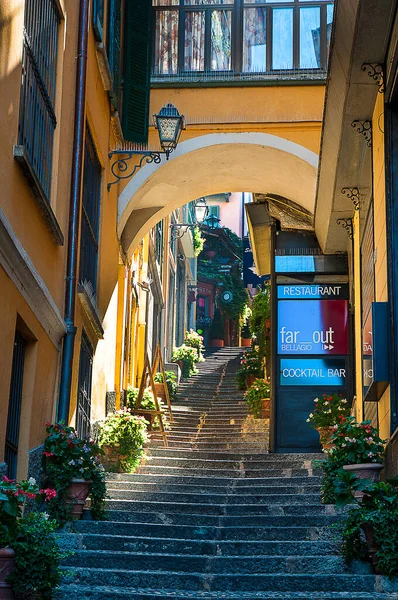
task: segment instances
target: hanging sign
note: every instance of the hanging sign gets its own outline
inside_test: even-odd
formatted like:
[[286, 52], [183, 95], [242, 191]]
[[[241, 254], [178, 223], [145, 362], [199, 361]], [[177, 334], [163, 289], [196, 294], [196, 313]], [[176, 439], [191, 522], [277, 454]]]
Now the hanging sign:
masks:
[[328, 354], [343, 355], [348, 354], [348, 302], [344, 300], [279, 300], [278, 305], [278, 354]]

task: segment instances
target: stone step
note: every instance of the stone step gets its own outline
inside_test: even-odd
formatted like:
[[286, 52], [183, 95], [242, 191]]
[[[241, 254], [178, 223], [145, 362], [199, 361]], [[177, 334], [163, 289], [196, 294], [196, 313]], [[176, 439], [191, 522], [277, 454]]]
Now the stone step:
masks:
[[209, 494], [224, 495], [224, 497], [238, 496], [244, 498], [256, 498], [260, 495], [267, 495], [272, 493], [279, 494], [288, 494], [319, 493], [321, 488], [320, 484], [314, 485], [308, 485], [307, 483], [300, 485], [294, 485], [256, 486], [239, 487], [235, 485], [234, 487], [228, 485], [222, 486], [210, 486], [195, 484], [184, 485], [173, 483], [167, 484], [149, 483], [118, 481], [109, 481], [107, 488], [108, 494], [112, 497], [116, 497], [114, 491], [122, 491], [127, 494], [139, 491], [148, 494], [168, 493], [183, 494], [199, 494], [204, 495]]
[[203, 555], [208, 556], [242, 556], [246, 557], [255, 556], [318, 556], [333, 555], [337, 554], [337, 544], [331, 541], [327, 542], [297, 541], [293, 544], [288, 541], [273, 542], [267, 541], [238, 541], [232, 542], [216, 540], [190, 540], [138, 537], [131, 537], [122, 535], [86, 534], [69, 534], [63, 533], [60, 537], [63, 547], [74, 549], [120, 551], [124, 551], [140, 553], [155, 553]]
[[[226, 469], [216, 468], [211, 469], [209, 468], [204, 469], [184, 468], [176, 466], [165, 466], [145, 465], [140, 468], [139, 473], [143, 474], [162, 475], [189, 476], [193, 477], [200, 476], [213, 477], [242, 478], [253, 478], [257, 477], [262, 478], [266, 477], [303, 476], [309, 475], [309, 469], [284, 469], [258, 468], [260, 469], [249, 468], [232, 470], [231, 468]], [[312, 471], [312, 474], [319, 475], [323, 474], [319, 471]]]
[[272, 488], [268, 490], [260, 490], [260, 492], [247, 492], [243, 494], [236, 490], [227, 495], [227, 492], [221, 494], [203, 490], [198, 491], [183, 491], [180, 489], [165, 490], [163, 489], [151, 491], [132, 489], [126, 489], [120, 487], [108, 487], [108, 495], [112, 500], [116, 500], [170, 502], [174, 502], [198, 504], [213, 504], [242, 505], [284, 504], [290, 502], [294, 504], [314, 503], [320, 496], [320, 491], [319, 486], [312, 488], [302, 487], [288, 488]]
[[112, 549], [112, 551], [104, 550], [77, 550], [62, 561], [62, 566], [69, 568], [83, 566], [89, 569], [102, 569], [144, 571], [176, 571], [189, 574], [193, 572], [206, 574], [210, 573], [216, 576], [226, 573], [231, 574], [269, 574], [273, 573], [281, 574], [285, 573], [294, 574], [332, 574], [353, 573], [370, 574], [372, 568], [370, 564], [355, 561], [352, 566], [346, 566], [341, 556], [330, 555], [290, 556], [252, 556], [248, 557], [236, 556], [232, 557], [224, 556], [209, 556], [186, 554], [147, 553], [127, 551], [120, 551]]
[[122, 588], [98, 586], [65, 585], [61, 587], [58, 597], [66, 598], [70, 600], [121, 600], [127, 599], [142, 600], [164, 600], [168, 599], [179, 600], [283, 600], [398, 600], [398, 593], [386, 594], [375, 592], [368, 593], [364, 592], [296, 592], [292, 594], [288, 592], [257, 592], [253, 593], [247, 592], [221, 592], [200, 592], [189, 590], [185, 590], [181, 593], [172, 589], [157, 588], [152, 590], [147, 588]]
[[247, 478], [239, 479], [227, 477], [223, 478], [217, 477], [213, 478], [204, 476], [195, 477], [185, 476], [176, 477], [173, 475], [161, 475], [163, 476], [137, 473], [133, 474], [121, 473], [106, 473], [106, 480], [110, 482], [118, 481], [134, 483], [142, 483], [140, 482], [155, 484], [160, 486], [174, 484], [225, 487], [235, 486], [237, 489], [244, 488], [245, 490], [251, 487], [283, 485], [283, 486], [308, 484], [309, 485], [320, 485], [322, 480], [321, 476], [280, 477]]
[[280, 469], [294, 469], [311, 468], [309, 461], [294, 460], [276, 461], [273, 460], [273, 454], [258, 455], [238, 456], [236, 459], [232, 453], [232, 458], [213, 458], [207, 459], [199, 455], [197, 457], [195, 452], [190, 453], [186, 456], [174, 456], [172, 449], [168, 455], [164, 456], [159, 455], [148, 457], [147, 462], [150, 466], [168, 467], [166, 466], [175, 467], [203, 469], [239, 469], [263, 469], [263, 470], [279, 468]]
[[328, 574], [251, 574], [233, 573], [219, 574], [187, 573], [175, 571], [132, 571], [125, 569], [118, 570], [77, 567], [69, 567], [64, 583], [77, 583], [84, 585], [96, 586], [101, 585], [106, 581], [108, 586], [134, 587], [143, 586], [155, 589], [169, 588], [174, 591], [190, 589], [194, 591], [210, 591], [227, 592], [278, 591], [289, 592], [297, 590], [310, 592], [314, 591], [371, 592], [383, 592], [398, 591], [398, 582], [391, 581], [386, 578], [373, 575], [343, 574], [332, 573]]
[[[196, 460], [223, 461], [229, 461], [242, 462], [253, 461], [255, 462], [262, 458], [261, 452], [253, 453], [217, 452], [205, 451], [198, 449], [193, 449], [190, 453], [185, 450], [181, 450], [170, 448], [149, 448], [149, 456], [154, 458], [175, 458], [190, 459], [191, 457]], [[277, 464], [280, 465], [282, 461], [276, 461], [272, 460], [273, 455], [268, 455], [265, 463], [273, 465]], [[296, 461], [290, 461], [288, 465], [301, 465], [302, 461], [298, 460]]]
[[[308, 517], [309, 525], [306, 525], [304, 517], [302, 526], [287, 524], [293, 520], [280, 517], [272, 518], [268, 517], [268, 526], [257, 526], [258, 517], [251, 526], [240, 525], [240, 520], [235, 520], [236, 525], [218, 527], [214, 526], [181, 524], [178, 518], [176, 524], [152, 523], [138, 523], [126, 521], [111, 522], [107, 521], [98, 522], [81, 520], [73, 524], [73, 530], [78, 533], [87, 533], [121, 535], [136, 537], [157, 537], [176, 539], [187, 539], [229, 541], [310, 541], [314, 542], [321, 541], [334, 541], [336, 534], [330, 527], [333, 523], [338, 522], [339, 517]], [[272, 526], [275, 521], [281, 524]]]

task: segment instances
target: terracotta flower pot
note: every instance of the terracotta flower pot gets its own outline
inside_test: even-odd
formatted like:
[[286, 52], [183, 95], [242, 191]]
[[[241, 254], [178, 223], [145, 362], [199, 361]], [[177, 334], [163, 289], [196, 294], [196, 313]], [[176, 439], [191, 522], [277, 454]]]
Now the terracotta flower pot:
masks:
[[0, 600], [14, 600], [14, 595], [11, 586], [4, 580], [14, 571], [15, 563], [15, 552], [10, 548], [0, 548]]
[[252, 374], [249, 374], [245, 376], [245, 381], [247, 389], [251, 387], [251, 386], [254, 382], [256, 378], [256, 376]]
[[241, 338], [241, 347], [250, 347], [251, 345], [251, 339], [243, 338]]
[[317, 428], [320, 437], [320, 441], [321, 445], [324, 450], [329, 450], [335, 446], [332, 442], [332, 437], [335, 430], [332, 426], [328, 426], [330, 427], [321, 427]]
[[[361, 464], [344, 465], [343, 469], [352, 473], [360, 479], [369, 479], [370, 481], [375, 483], [379, 481], [380, 477], [380, 473], [384, 466], [383, 464], [375, 463], [365, 463]], [[364, 491], [356, 490], [354, 495], [358, 502], [362, 502], [362, 499], [364, 495]]]
[[210, 342], [209, 346], [211, 347], [215, 347], [220, 348], [224, 347], [224, 340], [218, 339], [211, 339]]
[[270, 417], [270, 398], [265, 398], [263, 399], [262, 400], [262, 418], [267, 419], [271, 418]]
[[120, 446], [104, 446], [103, 449], [105, 453], [103, 458], [103, 462], [105, 469], [111, 472], [123, 472], [120, 466], [120, 462], [127, 459], [127, 455], [120, 454]]
[[78, 520], [81, 518], [86, 500], [89, 493], [90, 486], [92, 482], [91, 480], [87, 480], [75, 478], [72, 478], [70, 485], [68, 489], [65, 501], [67, 504], [72, 506], [72, 520]]

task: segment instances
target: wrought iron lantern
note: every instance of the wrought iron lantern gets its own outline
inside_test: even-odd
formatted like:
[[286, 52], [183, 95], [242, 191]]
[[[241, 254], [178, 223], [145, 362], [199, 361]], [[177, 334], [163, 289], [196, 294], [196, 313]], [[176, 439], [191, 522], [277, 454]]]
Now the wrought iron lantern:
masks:
[[173, 223], [170, 225], [171, 231], [171, 236], [170, 243], [172, 243], [177, 239], [182, 238], [188, 230], [192, 230], [201, 225], [204, 224], [205, 219], [207, 218], [208, 208], [205, 198], [201, 198], [196, 200], [194, 208], [195, 216], [195, 221], [192, 223]]
[[177, 109], [173, 104], [169, 103], [161, 109], [158, 114], [153, 115], [154, 126], [158, 131], [161, 146], [166, 155], [167, 160], [169, 155], [177, 146], [182, 130], [185, 129], [185, 117], [179, 113]]

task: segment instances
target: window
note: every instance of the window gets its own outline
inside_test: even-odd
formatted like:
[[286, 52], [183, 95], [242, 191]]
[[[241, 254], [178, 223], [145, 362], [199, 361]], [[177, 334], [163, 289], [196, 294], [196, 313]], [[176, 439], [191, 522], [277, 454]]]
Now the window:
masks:
[[112, 82], [112, 88], [109, 93], [111, 101], [115, 109], [118, 109], [119, 103], [119, 97], [121, 78], [120, 76], [121, 72], [121, 16], [122, 4], [121, 0], [108, 0], [108, 23], [107, 48], [108, 58]]
[[18, 450], [20, 427], [23, 384], [26, 342], [19, 332], [17, 331], [15, 335], [11, 377], [6, 434], [4, 460], [8, 467], [8, 476], [14, 480], [17, 475], [17, 468]]
[[93, 293], [96, 293], [97, 281], [98, 246], [99, 236], [100, 208], [101, 182], [101, 166], [98, 159], [90, 132], [87, 126], [86, 131], [83, 180], [82, 201], [81, 240], [80, 251], [80, 282], [91, 284]]
[[55, 112], [56, 77], [58, 45], [58, 32], [60, 21], [60, 15], [55, 0], [26, 0], [25, 7], [23, 39], [22, 75], [18, 140], [19, 147], [23, 149], [23, 159], [28, 166], [31, 179], [36, 190], [46, 201], [50, 202], [54, 132], [57, 122]]
[[80, 351], [78, 390], [78, 396], [76, 418], [76, 429], [79, 437], [83, 437], [90, 432], [91, 404], [92, 373], [93, 359], [93, 349], [87, 335], [83, 329]]
[[153, 0], [154, 20], [154, 45], [153, 72], [154, 76], [183, 74], [189, 72], [271, 73], [275, 71], [326, 71], [333, 12], [333, 4], [327, 0]]
[[154, 234], [155, 232], [155, 254], [156, 260], [159, 266], [159, 274], [161, 279], [163, 274], [164, 252], [164, 221], [162, 220], [156, 224]]

